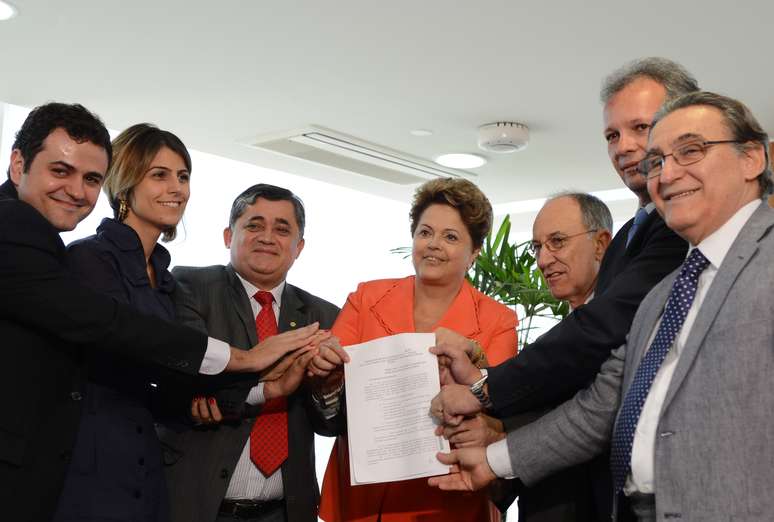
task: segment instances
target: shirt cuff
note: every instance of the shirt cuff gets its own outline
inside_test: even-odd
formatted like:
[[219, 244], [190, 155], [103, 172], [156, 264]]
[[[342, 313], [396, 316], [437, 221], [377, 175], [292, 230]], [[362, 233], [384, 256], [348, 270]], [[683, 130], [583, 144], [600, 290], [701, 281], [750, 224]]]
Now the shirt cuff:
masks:
[[252, 406], [258, 406], [263, 405], [266, 401], [264, 393], [264, 382], [259, 382], [257, 385], [251, 388], [245, 401], [248, 404]]
[[511, 479], [515, 478], [514, 472], [511, 465], [510, 455], [508, 450], [507, 439], [503, 439], [486, 447], [486, 455], [489, 466], [495, 475], [500, 478]]
[[199, 374], [212, 375], [216, 375], [222, 373], [226, 367], [230, 359], [230, 345], [222, 341], [210, 337], [208, 340], [207, 348], [199, 370]]

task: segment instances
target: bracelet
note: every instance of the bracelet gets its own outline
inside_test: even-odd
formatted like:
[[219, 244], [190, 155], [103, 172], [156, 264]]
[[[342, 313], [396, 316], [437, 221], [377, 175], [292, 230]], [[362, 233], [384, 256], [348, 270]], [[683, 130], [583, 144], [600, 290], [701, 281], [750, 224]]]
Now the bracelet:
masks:
[[343, 380], [338, 387], [332, 391], [327, 393], [323, 393], [320, 397], [319, 395], [313, 391], [312, 395], [313, 400], [322, 408], [327, 409], [331, 408], [338, 405], [340, 395], [344, 387], [344, 383]]
[[480, 369], [482, 376], [481, 378], [470, 386], [470, 391], [477, 399], [484, 409], [489, 409], [492, 407], [492, 403], [484, 387], [488, 377], [488, 370], [484, 368], [485, 369]]
[[489, 366], [486, 355], [483, 349], [478, 341], [474, 339], [468, 339], [474, 346], [473, 350], [469, 357], [472, 364], [480, 369]]

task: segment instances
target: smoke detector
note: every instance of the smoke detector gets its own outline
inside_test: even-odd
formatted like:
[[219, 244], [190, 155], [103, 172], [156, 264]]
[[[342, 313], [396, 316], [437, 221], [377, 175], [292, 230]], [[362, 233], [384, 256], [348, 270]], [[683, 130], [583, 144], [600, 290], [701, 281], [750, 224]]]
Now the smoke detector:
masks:
[[496, 122], [494, 123], [486, 124], [479, 127], [478, 136], [478, 145], [480, 149], [491, 152], [498, 153], [509, 153], [524, 149], [527, 145], [529, 140], [529, 129], [526, 125], [515, 122]]

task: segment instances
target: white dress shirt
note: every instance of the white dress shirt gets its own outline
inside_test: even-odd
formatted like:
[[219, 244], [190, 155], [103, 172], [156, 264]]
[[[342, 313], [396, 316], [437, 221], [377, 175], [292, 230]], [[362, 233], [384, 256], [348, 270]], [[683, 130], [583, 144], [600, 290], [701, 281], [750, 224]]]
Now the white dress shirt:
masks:
[[[682, 328], [672, 348], [668, 353], [654, 380], [640, 416], [633, 443], [631, 472], [623, 489], [627, 495], [635, 491], [643, 493], [653, 493], [653, 473], [656, 433], [661, 408], [679, 357], [680, 350], [684, 345], [700, 307], [720, 264], [744, 225], [761, 203], [761, 200], [757, 199], [743, 207], [722, 226], [695, 247], [700, 249], [710, 263], [699, 278], [696, 295]], [[486, 449], [487, 462], [495, 475], [502, 478], [514, 478], [506, 438], [489, 445]], [[660, 323], [659, 319], [648, 343], [651, 344]], [[645, 207], [649, 214], [655, 208], [652, 202]]]
[[[650, 494], [654, 492], [654, 470], [655, 446], [661, 410], [682, 350], [690, 334], [694, 322], [706, 295], [722, 262], [742, 228], [760, 204], [762, 200], [757, 199], [740, 208], [727, 222], [697, 245], [690, 247], [689, 252], [697, 247], [710, 262], [699, 278], [695, 297], [680, 331], [673, 345], [667, 354], [654, 379], [640, 415], [634, 437], [631, 458], [631, 470], [623, 491], [628, 495], [634, 492]], [[660, 319], [655, 326], [648, 342], [651, 345], [660, 324]]]
[[[281, 467], [269, 477], [265, 477], [250, 459], [250, 441], [248, 437], [230, 481], [225, 498], [230, 499], [247, 499], [263, 501], [283, 498], [284, 493], [283, 488]], [[243, 286], [250, 302], [254, 318], [256, 318], [261, 308], [259, 303], [252, 297], [260, 289], [236, 274]], [[246, 400], [248, 404], [256, 406], [265, 403], [265, 398], [263, 392], [264, 383], [261, 382], [251, 389]], [[274, 299], [272, 307], [277, 321], [279, 317], [282, 294], [285, 286], [284, 280], [281, 284], [271, 290]]]

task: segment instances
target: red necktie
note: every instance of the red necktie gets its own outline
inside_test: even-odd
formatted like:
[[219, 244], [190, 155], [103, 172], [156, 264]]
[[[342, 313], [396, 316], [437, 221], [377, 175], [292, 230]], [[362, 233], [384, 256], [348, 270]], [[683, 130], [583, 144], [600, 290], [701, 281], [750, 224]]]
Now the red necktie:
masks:
[[[260, 471], [267, 477], [273, 474], [287, 458], [288, 451], [287, 405], [285, 396], [267, 400], [263, 407], [252, 428], [250, 436], [250, 458]], [[273, 309], [273, 295], [266, 291], [259, 291], [253, 296], [262, 307], [256, 318], [256, 326], [259, 342], [263, 341], [269, 337], [278, 333], [277, 323]]]

